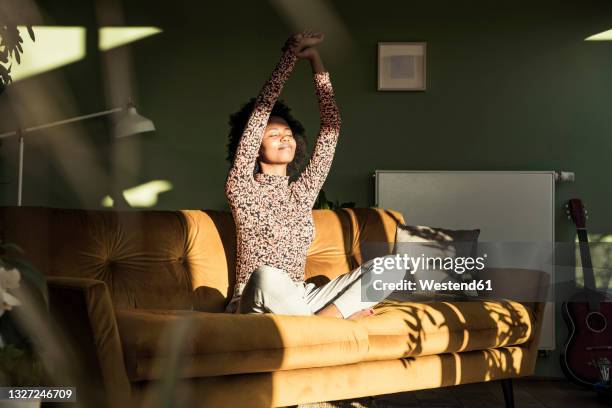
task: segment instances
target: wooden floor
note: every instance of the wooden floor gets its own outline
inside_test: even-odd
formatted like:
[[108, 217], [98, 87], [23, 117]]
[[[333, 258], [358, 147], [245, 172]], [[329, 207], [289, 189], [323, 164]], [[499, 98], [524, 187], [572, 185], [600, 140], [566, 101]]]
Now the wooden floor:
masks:
[[[386, 395], [354, 400], [337, 401], [315, 404], [301, 404], [299, 408], [389, 408], [401, 407], [446, 408], [494, 408], [505, 407], [500, 382], [489, 382], [436, 389]], [[597, 398], [597, 394], [579, 387], [565, 380], [521, 380], [513, 380], [514, 386], [515, 408], [575, 408], [612, 407], [612, 400], [604, 401]]]

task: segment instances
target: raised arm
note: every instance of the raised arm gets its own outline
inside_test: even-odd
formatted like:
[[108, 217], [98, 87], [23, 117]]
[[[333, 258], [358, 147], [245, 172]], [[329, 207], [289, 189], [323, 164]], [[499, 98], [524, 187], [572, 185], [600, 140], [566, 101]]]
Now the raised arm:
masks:
[[308, 164], [300, 176], [295, 182], [295, 188], [299, 193], [306, 204], [312, 207], [331, 167], [340, 130], [341, 120], [335, 100], [333, 89], [330, 79], [329, 72], [325, 71], [316, 50], [311, 60], [313, 72], [316, 96], [318, 100], [320, 115], [320, 129], [314, 149]]
[[233, 164], [229, 171], [225, 187], [225, 191], [228, 198], [233, 192], [237, 192], [249, 186], [253, 181], [253, 173], [265, 129], [273, 107], [285, 83], [293, 70], [297, 58], [292, 47], [285, 46], [282, 56], [258, 96], [252, 112], [246, 125], [238, 145]]

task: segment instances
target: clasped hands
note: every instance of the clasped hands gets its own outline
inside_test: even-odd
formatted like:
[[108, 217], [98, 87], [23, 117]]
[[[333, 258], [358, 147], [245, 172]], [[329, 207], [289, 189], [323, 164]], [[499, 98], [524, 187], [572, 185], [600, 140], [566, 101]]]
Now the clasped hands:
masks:
[[313, 60], [313, 58], [318, 57], [318, 49], [315, 47], [323, 41], [324, 37], [323, 33], [310, 30], [305, 30], [300, 33], [294, 34], [288, 38], [282, 49], [283, 52], [290, 48], [297, 58]]

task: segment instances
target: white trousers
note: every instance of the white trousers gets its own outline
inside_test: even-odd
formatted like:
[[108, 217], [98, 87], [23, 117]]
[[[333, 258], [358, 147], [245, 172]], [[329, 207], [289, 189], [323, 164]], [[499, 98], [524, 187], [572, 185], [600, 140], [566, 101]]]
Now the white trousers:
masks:
[[372, 262], [368, 261], [351, 271], [341, 275], [321, 286], [317, 287], [312, 283], [294, 282], [284, 270], [275, 267], [264, 265], [254, 270], [244, 288], [237, 306], [228, 305], [227, 311], [235, 311], [239, 313], [270, 313], [292, 315], [312, 315], [332, 302], [337, 308], [345, 319], [360, 310], [372, 307], [380, 301], [362, 301], [361, 296], [362, 278], [371, 275]]

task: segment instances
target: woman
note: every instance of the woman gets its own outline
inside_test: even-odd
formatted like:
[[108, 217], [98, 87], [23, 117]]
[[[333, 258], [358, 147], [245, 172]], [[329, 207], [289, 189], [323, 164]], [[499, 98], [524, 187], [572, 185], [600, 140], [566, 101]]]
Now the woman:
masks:
[[[279, 62], [257, 98], [232, 117], [228, 159], [232, 160], [225, 187], [225, 193], [232, 211], [237, 230], [237, 258], [235, 291], [226, 311], [244, 313], [270, 313], [297, 315], [317, 315], [353, 318], [367, 316], [373, 313], [371, 307], [377, 302], [361, 302], [360, 276], [368, 267], [359, 267], [318, 288], [313, 283], [304, 283], [304, 270], [307, 251], [315, 234], [312, 216], [312, 208], [331, 166], [340, 128], [340, 120], [329, 75], [323, 65], [316, 46], [322, 42], [324, 35], [306, 30], [287, 39]], [[320, 112], [321, 125], [315, 148], [308, 164], [296, 180], [289, 181], [299, 167], [305, 148], [302, 125], [289, 114], [289, 108], [277, 99], [298, 58], [310, 60]]]

